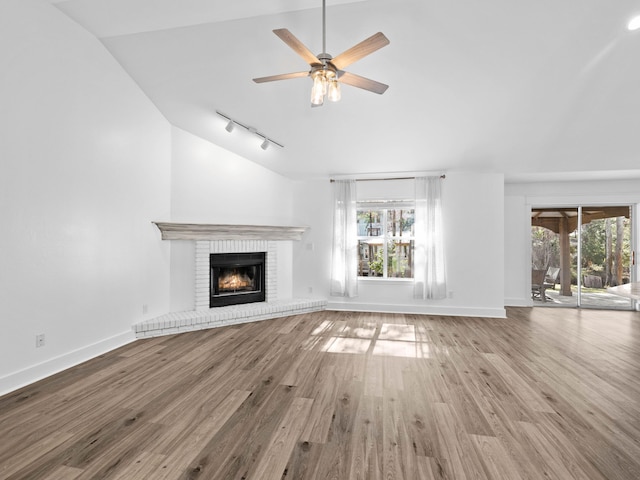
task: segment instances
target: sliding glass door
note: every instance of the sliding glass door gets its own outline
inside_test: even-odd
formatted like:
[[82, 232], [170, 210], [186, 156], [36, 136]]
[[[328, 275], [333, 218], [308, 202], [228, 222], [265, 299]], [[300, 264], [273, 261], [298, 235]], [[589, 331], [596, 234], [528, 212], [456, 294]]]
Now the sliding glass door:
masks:
[[632, 209], [628, 206], [585, 206], [532, 208], [532, 297], [535, 305], [615, 309], [632, 309], [632, 301], [608, 292], [607, 288], [633, 281], [633, 267]]
[[631, 300], [608, 292], [607, 288], [631, 282], [632, 267], [631, 210], [630, 206], [603, 206], [597, 207], [581, 206], [580, 248], [579, 263], [580, 268], [578, 305], [583, 307], [600, 308], [627, 309], [632, 308]]
[[562, 208], [533, 208], [532, 213], [532, 297], [535, 305], [540, 304], [551, 306], [558, 306], [577, 307], [577, 294], [575, 276], [577, 265], [577, 241], [578, 207], [564, 207]]

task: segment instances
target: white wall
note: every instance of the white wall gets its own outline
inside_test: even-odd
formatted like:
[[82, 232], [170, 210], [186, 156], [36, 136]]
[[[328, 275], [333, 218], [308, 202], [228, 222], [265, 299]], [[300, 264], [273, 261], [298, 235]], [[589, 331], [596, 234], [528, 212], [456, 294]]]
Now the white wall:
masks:
[[531, 232], [531, 206], [526, 204], [525, 196], [511, 193], [505, 193], [504, 209], [505, 213], [505, 250], [504, 254], [505, 262], [505, 286], [504, 297], [506, 306], [532, 306], [531, 293], [531, 256], [530, 252]]
[[[450, 315], [504, 316], [504, 286], [502, 275], [504, 268], [504, 251], [503, 176], [499, 174], [485, 174], [453, 172], [447, 174], [442, 186], [445, 230], [447, 281], [451, 299], [419, 301], [412, 299], [413, 288], [410, 282], [370, 280], [359, 280], [359, 296], [353, 299], [330, 297], [330, 308], [344, 309], [428, 313]], [[294, 297], [309, 295], [310, 287], [314, 293], [329, 298], [332, 220], [331, 183], [325, 181], [299, 182], [296, 186], [294, 206], [294, 222], [311, 226], [302, 243], [294, 247]], [[385, 182], [379, 182], [381, 196], [390, 195], [397, 198], [398, 182], [394, 181], [385, 186]], [[358, 186], [359, 196], [370, 190], [374, 182], [367, 182]], [[413, 182], [406, 185], [408, 197], [414, 196]]]
[[[532, 207], [548, 207], [590, 205], [637, 205], [640, 201], [640, 180], [614, 181], [610, 180], [592, 181], [528, 183], [505, 184], [505, 304], [509, 306], [521, 306], [532, 305], [530, 290], [531, 286], [531, 236], [530, 232]], [[636, 239], [640, 237], [640, 223], [636, 219]]]
[[331, 185], [327, 179], [311, 181], [298, 181], [294, 183], [293, 224], [310, 227], [303, 236], [302, 241], [293, 244], [293, 296], [297, 298], [315, 296], [329, 298], [332, 232], [332, 194]]
[[[265, 168], [178, 128], [172, 127], [172, 155], [171, 212], [168, 218], [160, 219], [179, 223], [185, 222], [222, 224], [292, 225], [293, 198], [292, 181]], [[195, 274], [195, 243], [191, 241], [172, 241], [171, 264], [171, 311], [194, 310]], [[278, 298], [283, 299], [290, 298], [292, 294], [292, 242], [278, 242], [279, 280]]]
[[[133, 340], [131, 324], [144, 318], [143, 305], [148, 305], [148, 317], [168, 311], [170, 246], [159, 241], [152, 220], [166, 215], [170, 207], [170, 130], [167, 122], [94, 36], [87, 33], [48, 3], [40, 0], [3, 0], [0, 4], [0, 136], [0, 217], [4, 226], [0, 238], [0, 394]], [[45, 333], [46, 346], [35, 349], [35, 335]]]

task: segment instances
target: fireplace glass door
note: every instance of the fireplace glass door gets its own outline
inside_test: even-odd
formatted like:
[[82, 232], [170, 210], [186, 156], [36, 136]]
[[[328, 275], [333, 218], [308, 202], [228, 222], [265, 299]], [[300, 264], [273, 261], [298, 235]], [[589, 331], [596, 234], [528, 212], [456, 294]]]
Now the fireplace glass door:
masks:
[[265, 253], [261, 252], [251, 253], [210, 254], [210, 292], [211, 296], [210, 307], [214, 307], [265, 301]]

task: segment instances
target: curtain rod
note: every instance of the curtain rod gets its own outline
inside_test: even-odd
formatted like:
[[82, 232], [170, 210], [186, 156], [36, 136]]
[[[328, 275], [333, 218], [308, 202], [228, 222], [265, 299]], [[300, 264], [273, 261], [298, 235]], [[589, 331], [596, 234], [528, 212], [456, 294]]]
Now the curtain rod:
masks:
[[[378, 178], [371, 178], [353, 179], [358, 182], [371, 181], [378, 181], [383, 180], [381, 181], [394, 180], [411, 180], [417, 178], [416, 176], [412, 176], [408, 177], [400, 177]], [[441, 179], [445, 179], [447, 175], [443, 174], [438, 177]], [[331, 180], [330, 178], [330, 183], [334, 183], [336, 180], [332, 178]]]

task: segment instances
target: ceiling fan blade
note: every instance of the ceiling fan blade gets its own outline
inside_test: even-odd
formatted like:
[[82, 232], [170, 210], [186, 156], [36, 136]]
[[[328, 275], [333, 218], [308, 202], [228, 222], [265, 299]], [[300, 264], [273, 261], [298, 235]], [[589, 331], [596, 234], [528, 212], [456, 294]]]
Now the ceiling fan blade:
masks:
[[308, 63], [311, 65], [316, 64], [321, 64], [320, 60], [299, 40], [289, 31], [283, 28], [284, 29], [277, 29], [272, 31]]
[[340, 70], [368, 55], [391, 43], [383, 33], [378, 32], [332, 59], [331, 62], [336, 68]]
[[383, 94], [387, 90], [388, 86], [379, 82], [357, 75], [347, 72], [342, 72], [339, 77], [338, 80], [342, 83], [366, 90], [379, 94]]
[[252, 79], [256, 83], [262, 83], [280, 80], [284, 80], [288, 79], [305, 77], [309, 75], [309, 72], [305, 71], [303, 72], [299, 72], [283, 74], [269, 76], [256, 78]]

